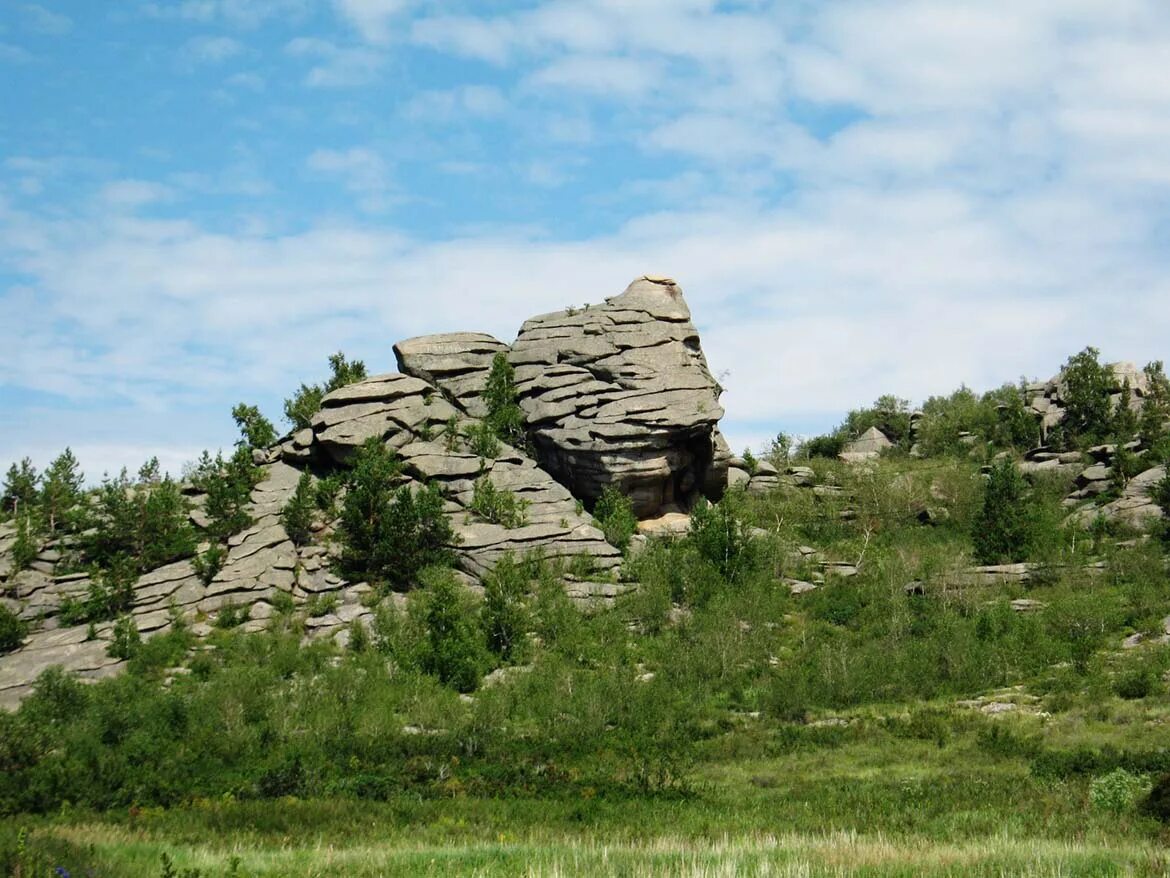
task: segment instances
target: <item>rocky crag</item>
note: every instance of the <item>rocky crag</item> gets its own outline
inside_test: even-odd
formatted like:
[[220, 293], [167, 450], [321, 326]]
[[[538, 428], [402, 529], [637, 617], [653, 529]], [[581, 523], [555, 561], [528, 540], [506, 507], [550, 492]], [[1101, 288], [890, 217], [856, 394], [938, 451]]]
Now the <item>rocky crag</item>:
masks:
[[[720, 387], [710, 374], [681, 289], [670, 279], [645, 277], [600, 305], [545, 314], [527, 321], [512, 346], [481, 333], [458, 333], [410, 339], [394, 346], [400, 372], [374, 376], [327, 394], [310, 425], [256, 455], [264, 475], [250, 497], [251, 526], [230, 539], [225, 564], [206, 584], [188, 559], [143, 574], [135, 584], [132, 617], [146, 639], [185, 619], [199, 635], [209, 634], [220, 612], [246, 613], [245, 631], [264, 629], [281, 594], [302, 606], [314, 601], [331, 609], [306, 621], [307, 638], [347, 638], [351, 623], [369, 621], [371, 584], [345, 581], [334, 572], [330, 524], [307, 546], [296, 547], [281, 524], [280, 514], [304, 471], [318, 476], [344, 467], [362, 443], [375, 436], [397, 451], [407, 483], [434, 482], [443, 489], [446, 512], [458, 539], [453, 547], [461, 574], [473, 589], [503, 555], [536, 549], [552, 559], [586, 558], [601, 582], [566, 577], [566, 592], [581, 604], [610, 601], [625, 588], [614, 576], [622, 555], [593, 523], [588, 511], [605, 486], [612, 485], [633, 498], [640, 517], [684, 513], [704, 496], [717, 500], [725, 488], [729, 453], [718, 431]], [[15, 528], [0, 524], [0, 601], [31, 625], [22, 647], [0, 658], [0, 705], [15, 705], [41, 671], [55, 664], [90, 680], [117, 673], [124, 664], [108, 655], [113, 623], [67, 626], [59, 618], [63, 602], [86, 597], [91, 584], [87, 573], [59, 574], [60, 546], [49, 543], [26, 571], [11, 570]], [[489, 461], [447, 437], [463, 435], [486, 415], [484, 391], [493, 358], [503, 352], [513, 366], [533, 456], [506, 445]], [[511, 528], [479, 519], [470, 509], [475, 481], [484, 478], [527, 503], [524, 524]], [[193, 523], [204, 526], [203, 498], [187, 485]]]

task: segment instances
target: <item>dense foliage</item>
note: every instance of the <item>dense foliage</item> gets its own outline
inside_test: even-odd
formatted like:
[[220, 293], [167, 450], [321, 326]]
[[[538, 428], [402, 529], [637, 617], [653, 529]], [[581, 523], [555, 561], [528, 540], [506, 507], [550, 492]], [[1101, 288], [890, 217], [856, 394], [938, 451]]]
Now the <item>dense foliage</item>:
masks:
[[322, 400], [326, 394], [345, 386], [364, 380], [367, 376], [365, 364], [359, 360], [349, 361], [342, 352], [329, 356], [329, 363], [331, 374], [324, 384], [301, 385], [293, 396], [284, 401], [284, 414], [287, 421], [296, 429], [301, 429], [311, 426], [313, 416], [320, 410]]
[[437, 485], [424, 485], [413, 489], [410, 485], [400, 484], [401, 466], [393, 451], [376, 437], [364, 443], [355, 456], [341, 510], [340, 533], [342, 544], [340, 566], [351, 578], [365, 578], [399, 587], [410, 585], [422, 568], [450, 563], [455, 536], [443, 511], [443, 499]]

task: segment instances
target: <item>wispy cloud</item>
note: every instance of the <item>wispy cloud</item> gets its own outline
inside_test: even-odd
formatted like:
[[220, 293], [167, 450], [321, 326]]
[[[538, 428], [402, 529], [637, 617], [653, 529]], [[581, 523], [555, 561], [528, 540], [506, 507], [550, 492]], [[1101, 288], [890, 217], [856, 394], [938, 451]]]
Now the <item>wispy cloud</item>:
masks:
[[380, 45], [388, 44], [394, 34], [394, 27], [402, 13], [412, 5], [411, 0], [333, 0], [333, 4], [338, 14], [352, 25], [366, 41]]
[[364, 85], [376, 79], [387, 61], [381, 52], [363, 46], [343, 47], [325, 39], [304, 37], [299, 37], [287, 43], [286, 52], [292, 57], [309, 59], [314, 62], [305, 77], [305, 84], [311, 87], [342, 88]]
[[35, 4], [24, 4], [20, 9], [27, 28], [37, 33], [55, 36], [63, 35], [70, 32], [73, 28], [73, 21], [68, 16], [48, 9], [43, 6]]
[[218, 64], [244, 53], [244, 47], [241, 42], [231, 37], [205, 35], [192, 38], [185, 43], [182, 50], [183, 61], [188, 65], [199, 64]]

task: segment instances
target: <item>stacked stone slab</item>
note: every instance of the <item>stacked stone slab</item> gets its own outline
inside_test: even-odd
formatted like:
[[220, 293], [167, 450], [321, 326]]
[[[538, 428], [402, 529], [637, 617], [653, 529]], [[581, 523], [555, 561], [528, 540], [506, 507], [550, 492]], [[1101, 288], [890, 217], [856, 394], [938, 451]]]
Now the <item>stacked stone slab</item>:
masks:
[[461, 332], [412, 338], [395, 344], [394, 349], [400, 372], [424, 381], [440, 389], [446, 397], [461, 410], [474, 417], [484, 417], [487, 413], [483, 395], [493, 359], [499, 353], [506, 353], [509, 347], [486, 333]]
[[520, 401], [540, 465], [590, 506], [610, 484], [632, 498], [637, 515], [648, 517], [673, 508], [687, 509], [705, 490], [718, 495], [721, 479], [711, 477], [724, 458], [717, 443], [716, 426], [723, 413], [719, 403], [720, 388], [709, 370], [680, 287], [669, 278], [643, 277], [604, 304], [555, 312], [527, 320], [508, 356], [515, 369]]

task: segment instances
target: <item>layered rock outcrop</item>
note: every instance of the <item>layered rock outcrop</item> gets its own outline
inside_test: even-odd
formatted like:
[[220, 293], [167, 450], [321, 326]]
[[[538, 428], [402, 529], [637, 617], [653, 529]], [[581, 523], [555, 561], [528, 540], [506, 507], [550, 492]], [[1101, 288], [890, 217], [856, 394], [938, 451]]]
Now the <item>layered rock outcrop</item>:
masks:
[[707, 366], [689, 310], [677, 283], [666, 278], [644, 277], [601, 305], [543, 315], [525, 322], [509, 354], [528, 427], [540, 465], [590, 505], [610, 484], [633, 499], [636, 513], [644, 517], [675, 508], [687, 509], [704, 492], [718, 495], [722, 488], [718, 469], [726, 466], [725, 444], [720, 446], [716, 426], [723, 413], [719, 403], [720, 388]]

